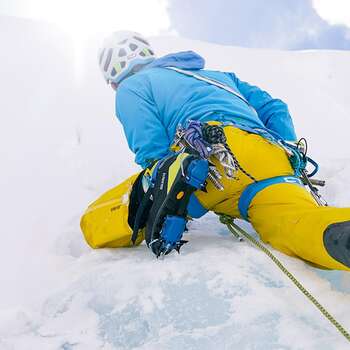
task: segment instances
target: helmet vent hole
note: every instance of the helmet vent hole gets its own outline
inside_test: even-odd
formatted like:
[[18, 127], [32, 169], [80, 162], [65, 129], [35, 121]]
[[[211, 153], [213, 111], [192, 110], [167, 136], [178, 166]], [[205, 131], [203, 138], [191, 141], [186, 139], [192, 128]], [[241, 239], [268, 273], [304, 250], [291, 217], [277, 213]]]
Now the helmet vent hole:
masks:
[[127, 54], [125, 49], [123, 48], [119, 50], [118, 56], [121, 57], [128, 55]]
[[107, 57], [104, 65], [104, 70], [106, 73], [110, 64], [113, 53], [113, 49], [111, 47], [108, 51]]
[[151, 55], [155, 55], [154, 54], [153, 50], [149, 49], [148, 49]]
[[140, 54], [143, 58], [144, 57], [147, 55], [142, 51], [141, 50]]
[[120, 62], [121, 68], [124, 68], [126, 66], [126, 62], [124, 61], [122, 61]]
[[111, 72], [111, 76], [114, 77], [115, 76], [117, 72], [116, 71], [114, 67]]
[[135, 51], [136, 50], [138, 46], [136, 44], [132, 43], [131, 44], [130, 42], [129, 47], [132, 51]]
[[100, 54], [99, 61], [100, 66], [102, 62], [102, 61], [105, 51], [105, 50], [104, 48]]

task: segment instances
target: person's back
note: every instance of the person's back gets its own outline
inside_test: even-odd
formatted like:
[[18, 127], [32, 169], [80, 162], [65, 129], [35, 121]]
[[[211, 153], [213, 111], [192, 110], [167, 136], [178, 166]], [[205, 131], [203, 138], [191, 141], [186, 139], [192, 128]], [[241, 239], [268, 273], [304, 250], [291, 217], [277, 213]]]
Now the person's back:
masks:
[[[176, 54], [171, 54], [154, 61], [136, 74], [127, 78], [119, 84], [116, 94], [116, 114], [123, 126], [131, 149], [136, 155], [136, 162], [144, 167], [148, 165], [150, 160], [157, 159], [166, 155], [175, 135], [176, 129], [179, 125], [185, 125], [190, 120], [197, 120], [203, 122], [210, 120], [233, 124], [243, 129], [257, 129], [275, 132], [284, 140], [296, 140], [293, 124], [286, 105], [281, 100], [272, 98], [269, 94], [255, 86], [240, 81], [234, 73], [204, 70], [204, 60], [198, 55], [192, 52], [181, 52]], [[171, 66], [186, 70], [202, 77], [219, 82], [236, 91], [236, 95], [209, 83], [167, 68]]]

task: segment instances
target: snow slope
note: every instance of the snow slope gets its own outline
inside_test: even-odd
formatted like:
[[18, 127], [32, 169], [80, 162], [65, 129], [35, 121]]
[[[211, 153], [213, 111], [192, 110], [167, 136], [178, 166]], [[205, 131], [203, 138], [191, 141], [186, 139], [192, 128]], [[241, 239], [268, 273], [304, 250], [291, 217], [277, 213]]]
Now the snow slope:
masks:
[[[0, 136], [1, 171], [0, 176], [1, 209], [0, 282], [0, 349], [75, 349], [270, 349], [345, 349], [348, 345], [336, 331], [272, 264], [264, 255], [247, 244], [235, 242], [213, 214], [193, 223], [188, 236], [190, 243], [183, 248], [181, 255], [172, 255], [163, 260], [156, 260], [143, 244], [139, 248], [92, 251], [86, 246], [79, 229], [79, 217], [86, 206], [100, 194], [137, 170], [119, 124], [114, 118], [113, 92], [106, 88], [99, 74], [96, 62], [97, 37], [78, 56], [69, 38], [48, 24], [15, 18], [0, 17], [0, 37], [2, 45], [0, 60], [1, 123]], [[207, 58], [207, 68], [235, 71], [240, 78], [262, 87], [289, 104], [299, 136], [308, 136], [310, 151], [321, 163], [321, 176], [327, 180], [328, 186], [323, 192], [331, 204], [349, 206], [350, 154], [348, 144], [348, 129], [350, 125], [349, 52], [323, 51], [293, 52], [236, 48], [176, 38], [156, 37], [152, 41], [159, 55], [179, 50], [194, 49]], [[350, 330], [350, 275], [342, 272], [322, 272], [276, 252], [281, 259], [338, 319]]]

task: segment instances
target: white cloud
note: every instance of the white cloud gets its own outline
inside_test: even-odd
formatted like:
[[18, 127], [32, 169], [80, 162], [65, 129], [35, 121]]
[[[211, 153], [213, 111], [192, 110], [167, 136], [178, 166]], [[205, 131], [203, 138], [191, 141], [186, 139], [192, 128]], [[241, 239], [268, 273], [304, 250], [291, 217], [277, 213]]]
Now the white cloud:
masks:
[[340, 24], [345, 25], [350, 27], [350, 0], [313, 0], [313, 5], [314, 7], [321, 17], [331, 24]]

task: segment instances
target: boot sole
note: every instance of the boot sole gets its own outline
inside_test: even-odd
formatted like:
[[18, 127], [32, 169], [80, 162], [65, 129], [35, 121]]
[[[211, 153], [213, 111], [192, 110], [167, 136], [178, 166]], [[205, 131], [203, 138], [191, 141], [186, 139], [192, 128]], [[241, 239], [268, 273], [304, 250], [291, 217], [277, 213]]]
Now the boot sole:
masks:
[[350, 268], [350, 220], [345, 222], [330, 224], [324, 232], [324, 238], [323, 236], [324, 245], [329, 255], [336, 260], [341, 263]]

